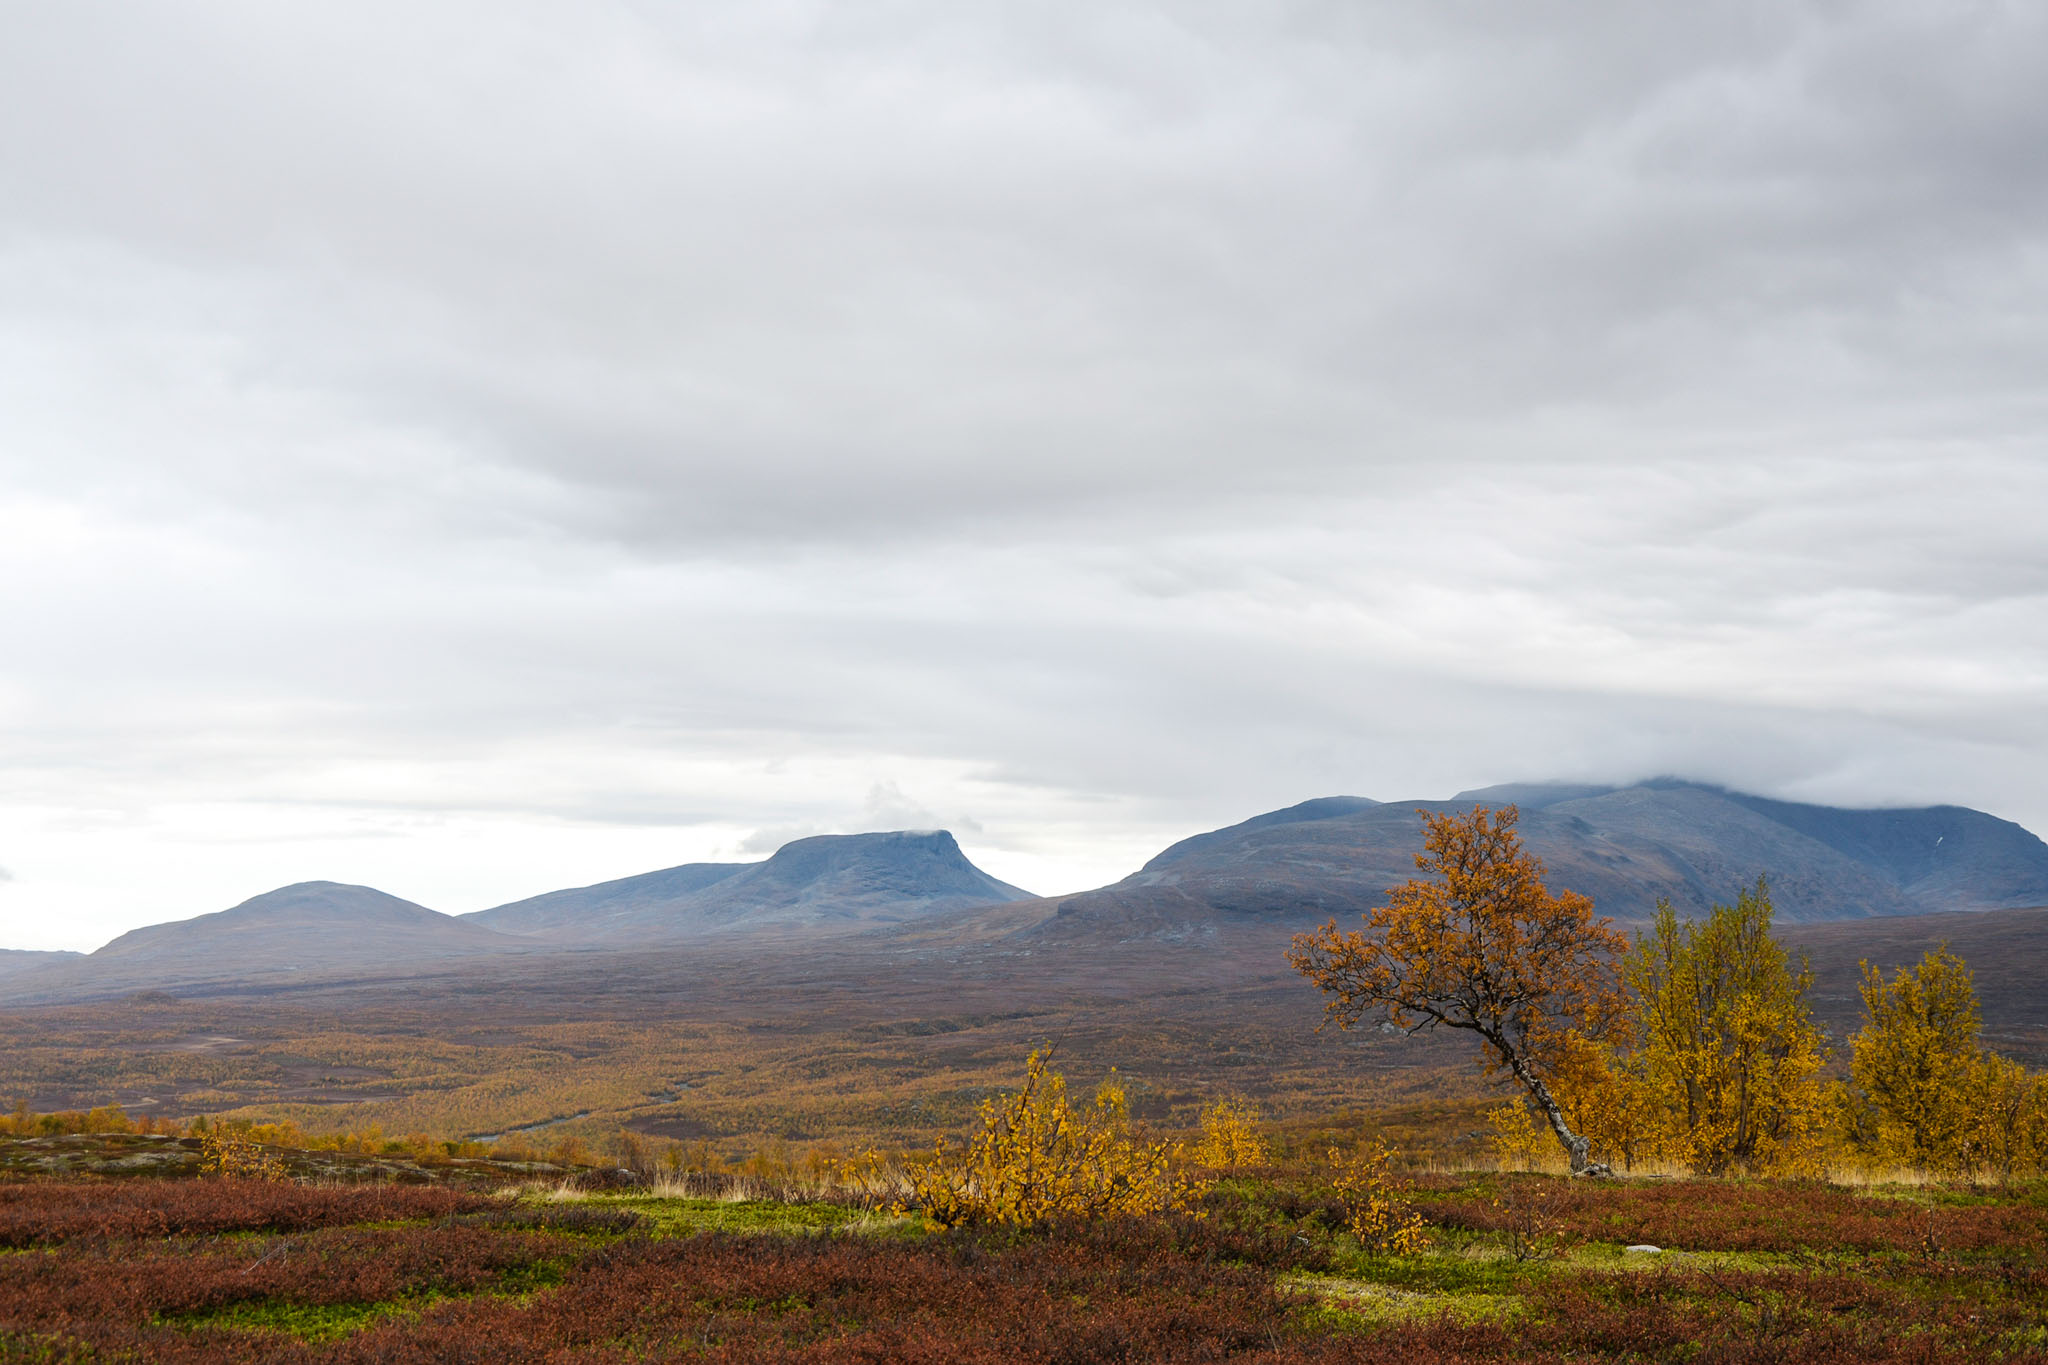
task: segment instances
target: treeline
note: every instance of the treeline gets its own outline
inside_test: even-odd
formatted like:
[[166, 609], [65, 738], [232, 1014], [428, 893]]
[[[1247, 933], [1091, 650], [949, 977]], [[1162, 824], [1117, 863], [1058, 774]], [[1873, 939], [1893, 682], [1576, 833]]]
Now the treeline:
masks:
[[219, 1135], [232, 1135], [238, 1142], [263, 1147], [316, 1152], [404, 1156], [419, 1160], [492, 1157], [503, 1160], [546, 1160], [562, 1154], [573, 1159], [566, 1164], [591, 1164], [596, 1160], [580, 1140], [539, 1147], [519, 1142], [493, 1144], [437, 1138], [423, 1133], [387, 1137], [380, 1127], [340, 1132], [308, 1133], [291, 1121], [269, 1122], [199, 1116], [187, 1119], [147, 1115], [131, 1116], [118, 1104], [83, 1110], [33, 1111], [21, 1100], [11, 1113], [0, 1114], [0, 1137], [31, 1138], [80, 1135], [141, 1135], [204, 1140]]
[[185, 1125], [182, 1121], [145, 1115], [130, 1117], [121, 1105], [100, 1106], [85, 1110], [32, 1112], [25, 1100], [18, 1102], [12, 1113], [0, 1113], [0, 1136], [21, 1138], [87, 1134], [157, 1134], [179, 1136], [185, 1133]]
[[727, 1175], [782, 1179], [824, 1168], [837, 1169], [841, 1155], [830, 1145], [800, 1158], [792, 1155], [788, 1143], [772, 1143], [743, 1160], [727, 1162], [707, 1144], [652, 1143], [627, 1130], [596, 1144], [577, 1134], [564, 1134], [547, 1140], [513, 1133], [488, 1142], [435, 1136], [422, 1132], [388, 1136], [379, 1125], [346, 1131], [308, 1132], [293, 1121], [199, 1115], [188, 1119], [128, 1114], [120, 1104], [89, 1109], [33, 1112], [23, 1100], [9, 1113], [0, 1113], [0, 1138], [35, 1138], [80, 1135], [142, 1135], [199, 1140], [210, 1155], [224, 1141], [252, 1162], [258, 1149], [408, 1158], [423, 1165], [456, 1160], [487, 1160], [572, 1167], [628, 1166], [645, 1175], [656, 1172]]
[[[1982, 1046], [1979, 1004], [1968, 965], [1942, 945], [1888, 977], [1865, 961], [1859, 989], [1864, 1022], [1844, 1053], [1831, 1049], [1810, 1015], [1811, 970], [1775, 937], [1767, 883], [1759, 883], [1701, 921], [1681, 922], [1667, 902], [1620, 962], [1622, 1006], [1595, 1039], [1581, 1030], [1562, 1034], [1549, 1044], [1551, 1087], [1573, 1128], [1592, 1139], [1594, 1153], [1619, 1170], [1667, 1162], [1701, 1175], [1812, 1176], [1846, 1168], [1915, 1170], [1938, 1177], [2009, 1177], [2048, 1166], [2048, 1078]], [[1517, 1103], [1494, 1113], [1504, 1153], [1535, 1145], [1535, 1122]]]

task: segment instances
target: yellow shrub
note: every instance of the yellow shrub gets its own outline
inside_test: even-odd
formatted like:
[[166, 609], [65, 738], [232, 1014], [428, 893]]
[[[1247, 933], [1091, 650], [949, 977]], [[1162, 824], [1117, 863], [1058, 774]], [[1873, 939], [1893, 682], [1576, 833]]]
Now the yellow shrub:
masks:
[[1362, 1144], [1358, 1152], [1348, 1157], [1335, 1148], [1328, 1154], [1335, 1171], [1334, 1188], [1348, 1207], [1347, 1227], [1369, 1251], [1398, 1255], [1415, 1253], [1428, 1244], [1423, 1220], [1405, 1198], [1406, 1184], [1394, 1180], [1387, 1171], [1391, 1151], [1377, 1139]]
[[1064, 1077], [1049, 1070], [1049, 1053], [1033, 1052], [1027, 1060], [1024, 1085], [1012, 1098], [986, 1101], [980, 1109], [980, 1129], [961, 1150], [951, 1150], [942, 1139], [931, 1157], [908, 1167], [912, 1203], [934, 1222], [947, 1226], [984, 1222], [1030, 1225], [1063, 1216], [1089, 1217], [1156, 1213], [1185, 1209], [1204, 1187], [1177, 1171], [1183, 1154], [1174, 1144], [1145, 1142], [1132, 1133], [1125, 1093], [1112, 1074], [1086, 1107], [1076, 1108], [1068, 1101]]
[[152, 1131], [151, 1120], [146, 1116], [140, 1120], [131, 1119], [120, 1105], [99, 1106], [88, 1111], [71, 1110], [39, 1114], [31, 1112], [26, 1101], [20, 1101], [11, 1116], [0, 1114], [0, 1135], [31, 1136], [68, 1134], [125, 1134]]
[[755, 1149], [739, 1167], [741, 1174], [764, 1182], [788, 1182], [793, 1176], [796, 1169], [788, 1142], [782, 1138], [777, 1138]]
[[253, 1123], [246, 1128], [245, 1134], [250, 1141], [263, 1145], [294, 1148], [303, 1150], [310, 1146], [309, 1140], [297, 1124], [288, 1121]]
[[1987, 1051], [1981, 1054], [1968, 1082], [1973, 1116], [1967, 1136], [1967, 1167], [1973, 1174], [1980, 1166], [2007, 1180], [2020, 1171], [2041, 1169], [2048, 1161], [2048, 1075], [2033, 1074], [2009, 1059]]
[[554, 1164], [562, 1166], [589, 1166], [594, 1164], [594, 1158], [584, 1138], [572, 1135], [559, 1138], [548, 1148], [547, 1159]]
[[686, 1145], [672, 1145], [665, 1150], [662, 1157], [663, 1170], [671, 1177], [687, 1174], [720, 1175], [727, 1173], [728, 1164], [720, 1153], [713, 1148], [708, 1140], [700, 1138]]
[[1852, 1075], [1856, 1084], [1861, 1146], [1880, 1159], [1909, 1163], [1935, 1174], [1973, 1176], [1987, 1170], [2004, 1178], [2041, 1165], [2048, 1156], [2048, 1078], [2027, 1072], [2022, 1066], [1980, 1046], [1980, 1008], [1970, 969], [1962, 959], [1942, 948], [1926, 953], [1916, 968], [1900, 968], [1889, 981], [1866, 962], [1861, 993], [1867, 1019], [1853, 1041]]
[[1269, 1158], [1266, 1144], [1253, 1127], [1259, 1116], [1256, 1108], [1242, 1101], [1221, 1100], [1203, 1111], [1200, 1119], [1202, 1135], [1194, 1150], [1194, 1159], [1202, 1165], [1214, 1169], [1263, 1164]]
[[541, 1157], [539, 1150], [517, 1133], [500, 1136], [491, 1146], [489, 1152], [491, 1159], [502, 1162], [525, 1163], [540, 1161]]
[[857, 1155], [839, 1160], [831, 1177], [844, 1196], [849, 1196], [858, 1207], [879, 1210], [893, 1203], [901, 1184], [878, 1149], [870, 1148]]
[[249, 1179], [282, 1180], [287, 1175], [283, 1162], [254, 1142], [245, 1131], [217, 1124], [202, 1136], [200, 1168], [203, 1174]]
[[91, 1134], [126, 1134], [135, 1131], [134, 1126], [121, 1106], [117, 1104], [97, 1107], [89, 1111], [85, 1118], [84, 1131]]
[[1518, 1099], [1512, 1099], [1486, 1111], [1485, 1117], [1493, 1131], [1491, 1144], [1503, 1168], [1526, 1170], [1532, 1165], [1541, 1144], [1541, 1136], [1525, 1104]]

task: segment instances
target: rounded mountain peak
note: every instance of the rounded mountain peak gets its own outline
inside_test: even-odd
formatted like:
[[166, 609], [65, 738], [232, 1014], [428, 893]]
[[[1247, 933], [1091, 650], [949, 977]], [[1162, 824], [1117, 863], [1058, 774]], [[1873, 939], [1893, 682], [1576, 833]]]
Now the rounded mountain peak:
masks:
[[368, 886], [317, 880], [287, 885], [248, 899], [219, 914], [238, 919], [308, 918], [331, 918], [339, 920], [390, 919], [441, 921], [448, 918], [435, 911]]

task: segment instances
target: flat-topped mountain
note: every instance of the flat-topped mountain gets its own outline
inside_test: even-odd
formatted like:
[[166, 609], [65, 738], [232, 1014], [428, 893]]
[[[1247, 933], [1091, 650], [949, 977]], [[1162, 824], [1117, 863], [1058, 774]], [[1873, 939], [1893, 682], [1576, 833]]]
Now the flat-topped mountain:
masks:
[[1175, 935], [1196, 926], [1249, 921], [1293, 928], [1331, 916], [1349, 917], [1382, 902], [1385, 889], [1413, 877], [1423, 835], [1417, 811], [1463, 811], [1476, 804], [1520, 806], [1523, 840], [1548, 866], [1550, 883], [1592, 895], [1600, 912], [1624, 921], [1648, 918], [1661, 896], [1684, 914], [1701, 914], [1767, 875], [1780, 922], [1795, 923], [2048, 905], [2048, 845], [2018, 825], [1963, 807], [1855, 810], [1774, 801], [1689, 782], [1662, 780], [1624, 788], [1523, 784], [1463, 792], [1448, 801], [1377, 802], [1355, 797], [1323, 798], [1175, 843], [1119, 884], [1059, 900], [1053, 918], [1024, 932], [1065, 936], [1099, 931]]
[[695, 864], [536, 897], [465, 916], [466, 920], [562, 946], [622, 946], [760, 931], [846, 931], [905, 922], [923, 916], [1029, 899], [1029, 893], [997, 880], [972, 864], [946, 830], [815, 836], [789, 843], [764, 862], [752, 864]]

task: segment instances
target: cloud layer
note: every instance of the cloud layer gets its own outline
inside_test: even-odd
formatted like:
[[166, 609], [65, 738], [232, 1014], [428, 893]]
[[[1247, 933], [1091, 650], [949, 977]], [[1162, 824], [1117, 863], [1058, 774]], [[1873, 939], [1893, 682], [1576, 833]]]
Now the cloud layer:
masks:
[[1315, 794], [1436, 795], [1494, 780], [1690, 774], [1811, 800], [1970, 803], [2045, 829], [2048, 454], [2048, 176], [2047, 16], [2019, 4], [1593, 5], [1562, 15], [1508, 3], [1351, 6], [708, 5], [362, 4], [324, 15], [250, 4], [44, 6], [13, 21], [0, 57], [0, 736], [0, 940], [73, 947], [310, 876], [367, 881], [451, 911], [830, 829], [946, 823], [996, 876], [1049, 892], [1117, 877], [1171, 837]]

